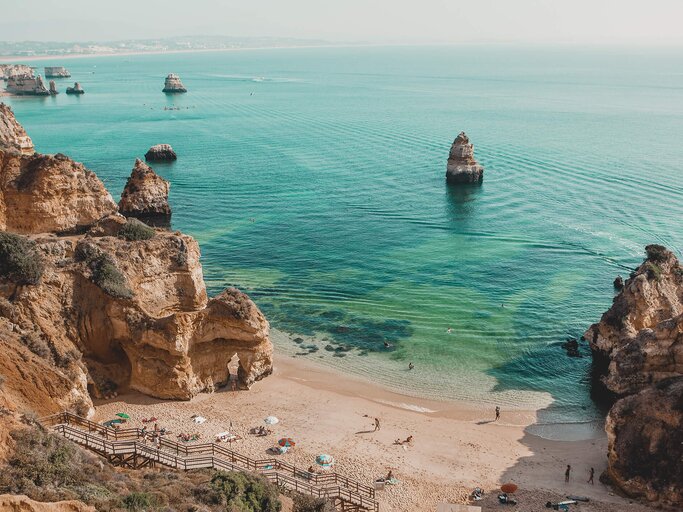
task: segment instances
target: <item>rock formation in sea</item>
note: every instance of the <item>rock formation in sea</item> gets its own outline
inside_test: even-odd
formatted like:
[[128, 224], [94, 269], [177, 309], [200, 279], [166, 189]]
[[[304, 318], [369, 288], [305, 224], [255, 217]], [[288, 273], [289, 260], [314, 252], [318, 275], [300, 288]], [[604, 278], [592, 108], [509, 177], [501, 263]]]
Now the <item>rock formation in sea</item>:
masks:
[[25, 155], [32, 155], [34, 152], [34, 147], [31, 139], [27, 134], [24, 129], [16, 120], [11, 108], [4, 103], [0, 103], [0, 149], [11, 150], [17, 151]]
[[465, 133], [461, 132], [456, 138], [453, 143], [450, 150], [447, 165], [446, 179], [448, 183], [454, 184], [465, 183], [480, 183], [483, 179], [484, 168], [474, 159], [474, 147]]
[[46, 78], [67, 78], [71, 77], [70, 72], [65, 68], [61, 66], [52, 66], [50, 67], [44, 67], [44, 73]]
[[56, 95], [59, 93], [56, 87], [56, 84], [54, 80], [50, 80], [49, 85], [49, 91], [50, 95]]
[[167, 93], [185, 93], [188, 91], [182, 83], [180, 77], [176, 74], [172, 73], [167, 76], [165, 80], [165, 84], [162, 92]]
[[66, 94], [76, 94], [74, 95], [84, 94], [85, 91], [82, 88], [79, 82], [75, 82], [73, 87], [67, 87], [66, 92]]
[[[0, 232], [0, 374], [4, 376], [2, 400], [15, 409], [30, 409], [41, 415], [66, 409], [87, 415], [92, 411], [91, 397], [105, 397], [130, 388], [158, 398], [189, 399], [201, 391], [209, 391], [229, 380], [228, 363], [235, 354], [239, 357], [238, 382], [244, 389], [272, 372], [272, 347], [267, 320], [249, 297], [233, 288], [209, 299], [203, 279], [199, 247], [192, 237], [176, 232], [152, 229], [136, 219], [127, 219], [117, 212], [117, 207], [96, 175], [64, 155], [21, 155], [13, 145], [0, 147], [0, 210], [4, 232]], [[0, 126], [14, 126], [14, 119], [5, 119], [12, 111], [1, 109]]]
[[168, 144], [159, 144], [153, 146], [149, 149], [145, 155], [146, 161], [155, 162], [163, 162], [174, 161], [178, 158], [176, 154], [172, 147]]
[[21, 96], [47, 96], [51, 94], [45, 86], [43, 81], [40, 75], [34, 76], [25, 74], [23, 75], [13, 75], [8, 78], [6, 87], [6, 91], [11, 94]]
[[168, 200], [170, 183], [159, 176], [147, 165], [137, 158], [135, 165], [122, 193], [119, 208], [120, 213], [128, 217], [134, 217], [145, 220], [154, 225], [166, 225], [170, 222], [171, 210]]
[[683, 269], [674, 254], [661, 245], [648, 245], [646, 249], [647, 257], [625, 282], [624, 286], [600, 321], [589, 328], [583, 336], [590, 342], [596, 368], [602, 375], [601, 380], [606, 389], [617, 399], [608, 416], [607, 429], [609, 441], [609, 464], [604, 478], [628, 495], [667, 505], [683, 507], [683, 436], [681, 428], [683, 424]]

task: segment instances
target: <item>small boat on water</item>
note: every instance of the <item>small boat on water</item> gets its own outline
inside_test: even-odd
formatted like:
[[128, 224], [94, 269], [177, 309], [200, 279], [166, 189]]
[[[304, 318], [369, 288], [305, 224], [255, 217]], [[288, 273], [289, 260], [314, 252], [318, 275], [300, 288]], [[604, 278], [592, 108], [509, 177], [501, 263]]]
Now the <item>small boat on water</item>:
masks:
[[75, 82], [73, 87], [67, 87], [66, 92], [66, 94], [75, 94], [77, 95], [84, 94], [85, 91], [81, 87], [80, 83], [76, 82]]

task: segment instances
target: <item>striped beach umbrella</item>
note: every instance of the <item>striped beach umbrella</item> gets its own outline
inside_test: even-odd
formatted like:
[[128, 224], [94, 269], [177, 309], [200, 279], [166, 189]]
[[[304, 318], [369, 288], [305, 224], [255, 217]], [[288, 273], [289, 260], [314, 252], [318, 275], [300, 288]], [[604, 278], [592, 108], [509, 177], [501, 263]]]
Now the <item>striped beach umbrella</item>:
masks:
[[334, 459], [331, 455], [325, 454], [321, 454], [316, 457], [316, 463], [324, 468], [328, 468], [332, 466], [334, 463]]
[[288, 447], [287, 448], [295, 446], [295, 441], [291, 438], [283, 438], [278, 441], [279, 445], [283, 447]]

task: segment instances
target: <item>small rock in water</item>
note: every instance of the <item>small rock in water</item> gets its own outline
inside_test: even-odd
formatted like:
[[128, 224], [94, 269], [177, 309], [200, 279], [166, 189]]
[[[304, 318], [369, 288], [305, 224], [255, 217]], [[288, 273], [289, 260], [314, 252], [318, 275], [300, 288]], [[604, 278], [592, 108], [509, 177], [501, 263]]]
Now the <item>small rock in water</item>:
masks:
[[175, 152], [172, 147], [168, 144], [160, 144], [152, 146], [145, 155], [146, 161], [158, 162], [162, 162], [173, 161], [177, 160], [177, 156]]
[[474, 158], [474, 147], [465, 132], [461, 132], [454, 141], [451, 147], [447, 164], [446, 181], [450, 184], [477, 183], [482, 182], [484, 169]]

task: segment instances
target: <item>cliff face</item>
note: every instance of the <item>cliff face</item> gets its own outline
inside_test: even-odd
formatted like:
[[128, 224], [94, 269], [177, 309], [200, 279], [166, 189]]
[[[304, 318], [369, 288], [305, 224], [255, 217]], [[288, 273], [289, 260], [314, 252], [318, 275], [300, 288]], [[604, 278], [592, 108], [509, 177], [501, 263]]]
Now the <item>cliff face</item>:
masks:
[[159, 176], [147, 165], [137, 158], [135, 165], [122, 193], [119, 205], [119, 211], [124, 215], [143, 219], [148, 218], [170, 218], [171, 210], [168, 200], [170, 183]]
[[16, 120], [12, 111], [9, 106], [5, 105], [4, 103], [0, 103], [0, 150], [14, 150], [26, 155], [30, 155], [34, 153], [34, 147], [32, 141], [23, 128]]
[[683, 329], [683, 269], [674, 255], [661, 246], [651, 245], [646, 248], [648, 257], [625, 283], [624, 287], [614, 300], [612, 306], [602, 317], [600, 322], [591, 326], [584, 335], [598, 359], [608, 362], [603, 381], [608, 389], [618, 395], [632, 394], [641, 390], [644, 386], [672, 376], [683, 374], [683, 343], [681, 339]]
[[116, 212], [116, 205], [100, 180], [82, 165], [61, 154], [53, 155], [42, 155], [38, 154], [27, 156], [0, 150], [0, 229], [20, 233], [37, 233], [71, 231], [81, 230], [107, 215]]
[[[272, 372], [272, 346], [269, 337], [269, 324], [254, 303], [239, 291], [230, 288], [211, 300], [206, 296], [197, 241], [187, 235], [149, 228], [135, 219], [123, 218], [96, 175], [63, 155], [27, 157], [13, 151], [0, 151], [0, 207], [2, 228], [28, 237], [0, 233], [0, 334], [0, 372], [4, 378], [2, 388], [15, 410], [32, 410], [41, 415], [66, 408], [87, 415], [92, 409], [91, 396], [107, 396], [129, 387], [159, 398], [188, 398], [228, 381], [228, 363], [235, 354], [239, 359], [238, 383], [244, 388]], [[57, 233], [69, 230], [73, 234], [65, 236]]]
[[602, 380], [607, 389], [620, 398], [609, 412], [606, 428], [609, 442], [607, 480], [629, 495], [668, 505], [683, 506], [683, 335], [683, 270], [674, 254], [657, 244], [646, 247], [647, 258], [630, 277], [599, 323], [592, 325], [585, 333], [593, 351], [595, 363], [603, 375]]

